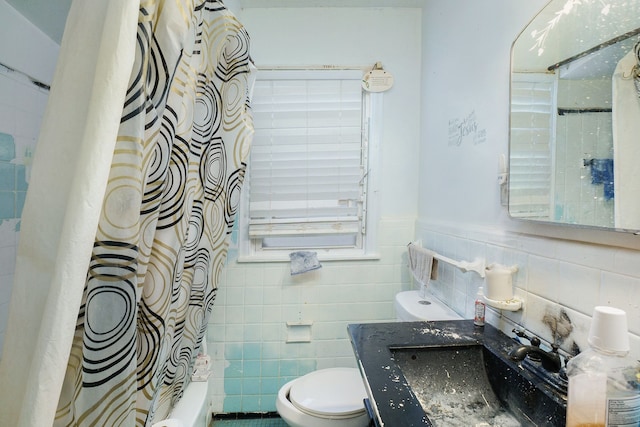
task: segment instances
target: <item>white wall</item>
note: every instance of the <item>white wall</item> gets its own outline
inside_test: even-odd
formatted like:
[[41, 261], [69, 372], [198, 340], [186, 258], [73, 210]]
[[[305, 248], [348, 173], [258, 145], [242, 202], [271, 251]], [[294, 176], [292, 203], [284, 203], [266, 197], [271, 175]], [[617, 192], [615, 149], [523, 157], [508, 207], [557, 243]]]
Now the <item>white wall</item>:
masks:
[[[287, 264], [236, 264], [232, 249], [211, 318], [208, 339], [214, 361], [213, 410], [231, 412], [274, 411], [275, 392], [284, 381], [317, 368], [355, 363], [346, 332], [347, 323], [393, 319], [392, 300], [395, 293], [410, 286], [405, 262], [406, 242], [417, 237], [444, 255], [462, 259], [484, 256], [488, 261], [519, 265], [515, 293], [525, 301], [524, 310], [512, 313], [488, 312], [490, 322], [507, 330], [514, 324], [522, 324], [548, 340], [553, 338], [548, 325], [552, 320], [571, 321], [573, 332], [563, 343], [565, 350], [575, 343], [583, 348], [593, 305], [610, 304], [628, 310], [634, 354], [640, 355], [640, 271], [640, 253], [636, 236], [529, 225], [511, 220], [499, 203], [497, 182], [498, 154], [507, 153], [509, 52], [512, 39], [546, 0], [425, 0], [425, 9], [346, 8], [282, 9], [235, 9], [252, 36], [252, 54], [257, 65], [371, 65], [379, 60], [396, 78], [396, 86], [386, 94], [380, 198], [382, 218], [379, 225], [380, 261], [325, 262], [322, 269], [306, 277], [290, 278]], [[0, 60], [46, 82], [52, 78], [58, 47], [0, 0]], [[482, 280], [472, 273], [462, 273], [441, 265], [440, 279], [432, 285], [456, 310], [470, 317], [473, 297]], [[0, 227], [0, 330], [10, 291], [18, 232]], [[311, 320], [312, 343], [286, 344], [286, 321]], [[0, 87], [0, 123], [26, 133], [33, 132], [32, 122], [7, 120], [17, 110]], [[467, 120], [469, 133], [458, 140], [454, 126]], [[553, 238], [555, 234], [572, 239], [589, 239], [603, 244], [585, 243]]]
[[[417, 205], [418, 170], [420, 87], [421, 14], [418, 9], [347, 8], [289, 9], [240, 9], [237, 2], [230, 2], [252, 35], [252, 56], [258, 65], [372, 65], [378, 61], [395, 76], [396, 86], [384, 95], [384, 109], [380, 185], [376, 195], [380, 203], [381, 220], [378, 225], [379, 259], [359, 262], [325, 262], [321, 270], [303, 277], [291, 278], [288, 264], [236, 264], [232, 249], [211, 320], [209, 336], [216, 374], [213, 410], [235, 412], [274, 411], [276, 392], [285, 381], [318, 368], [333, 366], [356, 366], [346, 329], [348, 323], [393, 319], [392, 301], [396, 291], [410, 286], [404, 256], [406, 243], [413, 238]], [[4, 2], [0, 0], [0, 61], [47, 83], [51, 82], [59, 47], [36, 29]], [[5, 221], [0, 231], [0, 334], [8, 307], [19, 228], [18, 218], [10, 224]], [[28, 131], [34, 145], [40, 125], [33, 120], [16, 120], [16, 102], [30, 99], [26, 94], [5, 93], [0, 86], [1, 103], [0, 131], [13, 135]], [[287, 321], [308, 320], [313, 322], [311, 343], [286, 344]], [[46, 95], [33, 106], [36, 115], [42, 116]]]
[[[15, 195], [15, 213], [12, 217], [4, 211], [0, 223], [0, 353], [5, 332], [15, 266], [16, 253], [19, 235], [21, 207], [28, 184], [25, 180], [25, 166], [31, 161], [25, 154], [28, 150], [35, 151], [38, 133], [49, 93], [32, 84], [23, 74], [0, 67], [0, 133], [1, 137], [0, 150], [13, 149], [13, 154], [4, 152], [0, 156], [0, 197]], [[52, 81], [59, 46], [25, 19], [3, 0], [0, 1], [0, 62], [11, 69], [18, 70], [48, 85]]]
[[[463, 259], [484, 257], [487, 261], [519, 266], [516, 282], [516, 295], [524, 300], [524, 309], [515, 313], [490, 311], [488, 321], [509, 331], [516, 324], [524, 326], [548, 340], [555, 339], [551, 325], [565, 324], [572, 333], [558, 341], [564, 350], [572, 351], [574, 343], [584, 348], [594, 305], [611, 305], [628, 311], [633, 355], [640, 355], [640, 270], [636, 269], [640, 262], [637, 237], [625, 234], [548, 226], [533, 226], [510, 219], [500, 203], [497, 183], [498, 155], [508, 151], [509, 55], [511, 43], [533, 14], [547, 2], [542, 0], [530, 1], [494, 0], [479, 2], [472, 0], [437, 1], [429, 0], [423, 14], [423, 57], [422, 138], [420, 159], [419, 217], [416, 234], [428, 246], [448, 256]], [[472, 273], [464, 273], [440, 266], [443, 273], [433, 287], [458, 311], [470, 318], [477, 288], [484, 282]], [[453, 132], [449, 125], [468, 116], [475, 111], [477, 129], [486, 129], [486, 141], [474, 145], [473, 134], [465, 136], [460, 145], [448, 145]], [[565, 240], [588, 240], [594, 243]]]
[[[380, 260], [323, 262], [323, 268], [312, 273], [291, 277], [288, 263], [238, 264], [232, 247], [211, 317], [208, 333], [209, 349], [213, 357], [213, 411], [218, 412], [250, 412], [275, 411], [276, 392], [285, 382], [315, 369], [336, 366], [355, 366], [355, 359], [346, 329], [347, 324], [394, 319], [393, 296], [400, 290], [409, 286], [405, 257], [406, 245], [413, 237], [417, 211], [420, 89], [421, 14], [419, 9], [345, 8], [252, 9], [243, 9], [240, 19], [250, 33], [252, 57], [258, 66], [302, 66], [306, 65], [371, 66], [378, 61], [395, 77], [395, 86], [384, 94], [384, 112], [379, 199], [382, 220], [378, 224]], [[287, 343], [287, 322], [311, 321], [311, 341], [307, 343]]]
[[382, 153], [384, 176], [391, 179], [383, 179], [380, 194], [382, 216], [413, 215], [417, 214], [417, 179], [418, 159], [416, 155], [419, 149], [420, 67], [419, 61], [421, 41], [420, 9], [366, 8], [276, 8], [269, 9], [251, 8], [242, 10], [240, 17], [251, 38], [251, 55], [257, 66], [310, 66], [327, 65], [372, 66], [378, 61], [395, 77], [395, 86], [384, 95], [383, 149]]
[[[494, 0], [479, 2], [456, 0], [444, 2], [429, 0], [424, 10], [424, 23], [422, 65], [423, 70], [421, 167], [419, 209], [421, 217], [473, 223], [498, 224], [502, 214], [497, 183], [498, 155], [507, 153], [509, 86], [509, 61], [511, 44], [520, 30], [545, 1], [506, 1]], [[476, 118], [468, 123], [477, 126], [477, 132], [487, 131], [484, 142], [474, 143], [472, 133], [463, 138], [460, 145], [449, 145], [449, 141], [454, 135], [449, 126], [469, 118], [474, 112]]]
[[0, 49], [0, 62], [13, 68], [21, 71], [42, 82], [51, 84], [60, 46], [52, 40], [22, 16], [4, 0], [0, 0]]

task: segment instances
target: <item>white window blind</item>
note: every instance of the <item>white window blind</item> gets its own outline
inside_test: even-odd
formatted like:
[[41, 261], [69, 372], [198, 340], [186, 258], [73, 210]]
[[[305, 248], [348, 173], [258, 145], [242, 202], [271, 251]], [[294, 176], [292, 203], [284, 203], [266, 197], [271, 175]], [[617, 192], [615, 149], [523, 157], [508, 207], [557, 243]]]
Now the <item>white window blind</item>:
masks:
[[[317, 236], [326, 235], [357, 235], [363, 232], [366, 193], [367, 133], [363, 126], [363, 115], [366, 111], [361, 82], [362, 74], [361, 70], [269, 70], [259, 71], [252, 97], [252, 105], [255, 134], [252, 144], [249, 177], [249, 237], [261, 239], [271, 238], [273, 242], [290, 241], [297, 236], [315, 236], [314, 244], [318, 244]], [[354, 246], [356, 239], [348, 238], [342, 241]]]
[[556, 85], [554, 77], [546, 74], [523, 74], [512, 80], [511, 93], [511, 124], [509, 178], [509, 213], [514, 217], [549, 219], [553, 202], [552, 182], [553, 160], [553, 149], [555, 137], [555, 91]]

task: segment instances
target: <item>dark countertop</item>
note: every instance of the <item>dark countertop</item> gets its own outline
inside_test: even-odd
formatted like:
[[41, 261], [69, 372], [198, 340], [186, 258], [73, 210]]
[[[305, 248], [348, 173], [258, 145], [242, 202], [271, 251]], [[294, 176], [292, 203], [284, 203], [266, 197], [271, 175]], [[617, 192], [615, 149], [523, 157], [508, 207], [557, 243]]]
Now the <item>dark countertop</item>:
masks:
[[[415, 395], [409, 386], [403, 373], [396, 364], [392, 350], [404, 348], [418, 348], [481, 345], [500, 355], [500, 359], [506, 359], [506, 354], [517, 344], [515, 340], [488, 324], [483, 327], [475, 327], [472, 320], [456, 320], [452, 321], [375, 323], [365, 324], [353, 324], [348, 326], [348, 330], [358, 363], [365, 380], [371, 406], [377, 415], [376, 425], [388, 427], [428, 426], [432, 425]], [[525, 370], [522, 374], [532, 383], [540, 382]], [[518, 372], [522, 370], [517, 363], [506, 361]]]

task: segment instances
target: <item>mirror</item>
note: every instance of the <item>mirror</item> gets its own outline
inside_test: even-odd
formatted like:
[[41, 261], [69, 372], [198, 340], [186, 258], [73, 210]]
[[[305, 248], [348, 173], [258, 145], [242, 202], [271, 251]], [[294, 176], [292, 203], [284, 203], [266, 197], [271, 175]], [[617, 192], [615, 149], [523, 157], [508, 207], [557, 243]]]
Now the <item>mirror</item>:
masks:
[[640, 2], [633, 0], [551, 0], [518, 36], [512, 47], [509, 161], [509, 214], [514, 218], [636, 232], [640, 231], [640, 78], [638, 74], [640, 30]]

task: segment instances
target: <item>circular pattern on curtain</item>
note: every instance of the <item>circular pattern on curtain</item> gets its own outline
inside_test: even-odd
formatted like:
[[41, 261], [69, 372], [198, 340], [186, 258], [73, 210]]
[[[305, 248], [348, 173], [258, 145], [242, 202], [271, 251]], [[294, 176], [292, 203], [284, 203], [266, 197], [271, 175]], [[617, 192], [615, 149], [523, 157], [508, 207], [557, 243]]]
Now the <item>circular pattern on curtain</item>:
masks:
[[249, 38], [244, 28], [219, 1], [184, 2], [177, 0], [163, 2], [155, 1], [142, 2], [139, 15], [137, 52], [124, 106], [107, 188], [62, 394], [58, 406], [56, 425], [147, 425], [166, 416], [188, 382], [194, 360], [202, 343], [216, 292], [216, 284], [226, 259], [227, 239], [235, 220], [252, 132], [249, 104], [252, 65], [249, 54]]

